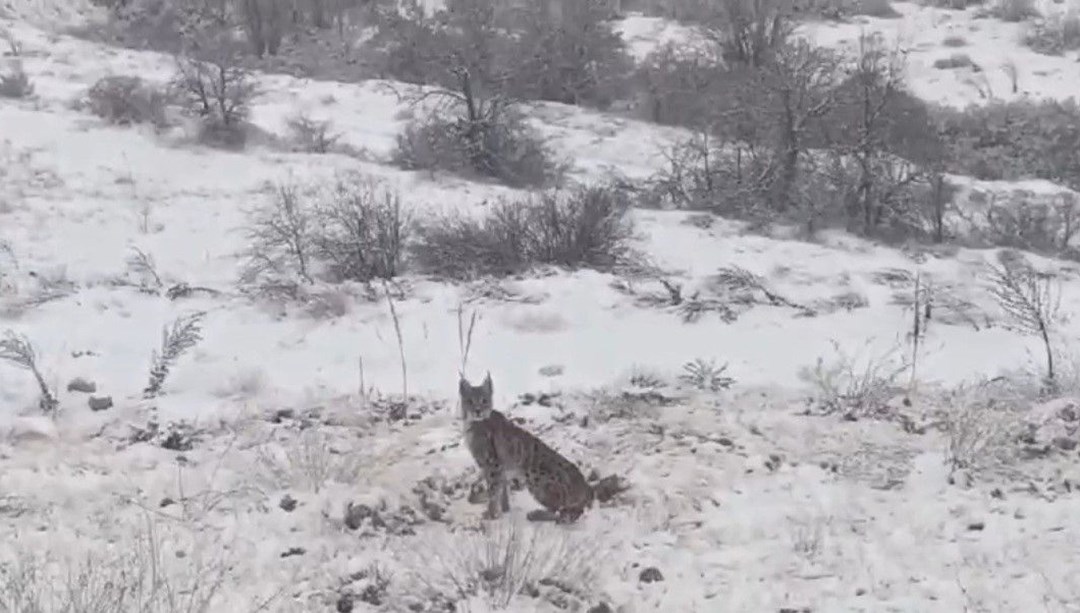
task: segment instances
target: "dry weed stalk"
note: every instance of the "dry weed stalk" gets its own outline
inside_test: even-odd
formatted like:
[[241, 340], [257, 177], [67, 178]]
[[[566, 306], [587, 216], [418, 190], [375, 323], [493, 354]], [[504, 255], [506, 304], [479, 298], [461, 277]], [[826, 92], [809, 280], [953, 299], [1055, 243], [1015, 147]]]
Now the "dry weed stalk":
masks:
[[402, 389], [403, 401], [406, 401], [408, 397], [408, 388], [407, 365], [402, 331], [399, 318], [396, 309], [387, 281], [383, 279], [382, 284], [393, 322], [398, 345], [402, 380]]
[[8, 330], [0, 341], [0, 359], [8, 362], [20, 368], [30, 371], [34, 377], [40, 391], [39, 406], [44, 413], [53, 415], [58, 408], [59, 403], [54, 392], [47, 384], [38, 366], [37, 356], [33, 346], [27, 337]]

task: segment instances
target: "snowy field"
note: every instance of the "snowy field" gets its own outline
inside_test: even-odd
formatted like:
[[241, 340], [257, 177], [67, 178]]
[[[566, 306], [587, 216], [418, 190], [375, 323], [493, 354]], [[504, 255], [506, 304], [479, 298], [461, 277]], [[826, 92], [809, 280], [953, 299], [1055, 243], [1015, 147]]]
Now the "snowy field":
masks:
[[[51, 5], [14, 0], [0, 5], [0, 24], [18, 44], [35, 96], [0, 102], [0, 252], [0, 326], [32, 339], [46, 383], [58, 390], [59, 417], [40, 417], [37, 384], [26, 370], [0, 363], [0, 611], [589, 611], [594, 612], [1080, 611], [1080, 510], [1078, 452], [1063, 441], [1048, 457], [996, 462], [976, 476], [949, 468], [949, 449], [992, 436], [1000, 415], [967, 410], [985, 400], [973, 383], [1002, 373], [1030, 388], [1043, 364], [1039, 340], [1008, 328], [985, 279], [997, 250], [886, 248], [837, 232], [813, 242], [749, 232], [739, 223], [686, 212], [635, 210], [636, 245], [656, 271], [704, 306], [732, 298], [723, 270], [748, 270], [763, 285], [739, 290], [734, 322], [708, 310], [690, 322], [655, 273], [555, 272], [481, 283], [448, 284], [406, 275], [387, 296], [347, 285], [324, 289], [308, 307], [253, 300], [236, 290], [246, 212], [270, 197], [276, 182], [327, 183], [341, 171], [361, 171], [399, 187], [414, 215], [478, 210], [512, 189], [399, 171], [386, 160], [408, 115], [384, 83], [347, 84], [262, 75], [252, 121], [268, 135], [285, 135], [287, 117], [299, 110], [333, 121], [360, 156], [294, 154], [265, 144], [234, 154], [195, 146], [185, 132], [112, 127], [72, 105], [99, 77], [129, 73], [165, 83], [174, 67], [170, 57], [101, 46], [50, 31]], [[585, 469], [625, 479], [629, 489], [570, 527], [525, 522], [532, 500], [519, 491], [513, 516], [481, 528], [481, 509], [465, 500], [478, 472], [462, 444], [455, 395], [463, 356], [459, 321], [477, 315], [465, 371], [474, 380], [492, 372], [496, 403]], [[1080, 81], [1078, 58], [1038, 56], [1017, 43], [1017, 24], [898, 2], [899, 18], [807, 26], [806, 34], [820, 43], [849, 45], [864, 28], [907, 46], [912, 91], [927, 99], [959, 105], [982, 100], [967, 75], [932, 69], [946, 36], [961, 33], [997, 97], [1010, 98], [1006, 62], [1020, 68], [1020, 95], [1066, 97]], [[537, 104], [530, 118], [572, 166], [573, 179], [647, 178], [662, 163], [659, 148], [681, 136], [679, 130], [554, 104]], [[906, 416], [903, 423], [813, 415], [828, 382], [849, 390], [885, 376], [903, 392], [883, 400]], [[163, 326], [196, 311], [205, 312], [202, 342], [177, 362], [158, 400], [141, 400]], [[936, 313], [916, 354], [909, 341], [915, 277], [933, 283]], [[653, 19], [631, 17], [620, 25], [638, 55], [679, 30]], [[1031, 256], [1039, 266], [1060, 273], [1064, 315], [1080, 304], [1080, 266]], [[1076, 411], [1061, 399], [1039, 413], [1056, 433], [1075, 438]], [[90, 411], [87, 393], [67, 388], [78, 377], [115, 403], [105, 411]], [[710, 389], [708, 368], [685, 365], [726, 363], [731, 389]], [[175, 300], [141, 290], [148, 285], [209, 288]], [[1080, 359], [1066, 350], [1059, 364], [1063, 380], [1080, 384]], [[118, 583], [132, 586], [121, 606], [100, 604]], [[135, 249], [153, 257], [154, 274], [129, 265]], [[1063, 318], [1061, 339], [1080, 336], [1080, 320]], [[1007, 191], [1017, 186], [980, 182], [980, 189]], [[1056, 186], [1029, 181], [1031, 190], [1055, 192]], [[493, 578], [487, 570], [500, 565], [514, 570]]]

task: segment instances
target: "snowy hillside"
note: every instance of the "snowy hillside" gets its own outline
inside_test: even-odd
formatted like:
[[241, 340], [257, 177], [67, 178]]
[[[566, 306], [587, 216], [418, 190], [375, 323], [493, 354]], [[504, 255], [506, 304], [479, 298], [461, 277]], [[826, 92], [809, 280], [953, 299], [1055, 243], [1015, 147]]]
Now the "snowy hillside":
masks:
[[[1080, 365], [1068, 342], [1079, 335], [1080, 265], [1029, 253], [1028, 259], [1060, 280], [1060, 315], [1055, 321], [1061, 399], [1038, 399], [1043, 340], [1019, 329], [995, 298], [988, 271], [1001, 260], [1001, 250], [943, 246], [892, 247], [830, 229], [809, 242], [783, 226], [764, 231], [707, 213], [640, 208], [630, 211], [637, 265], [603, 271], [555, 269], [459, 283], [408, 273], [388, 283], [316, 283], [303, 301], [253, 296], [238, 289], [252, 211], [273, 198], [282, 181], [324, 189], [348, 171], [378, 178], [398, 190], [413, 218], [484, 212], [521, 190], [440, 174], [404, 171], [389, 163], [397, 137], [413, 113], [395, 94], [409, 87], [379, 79], [347, 84], [260, 73], [250, 119], [260, 133], [242, 152], [200, 147], [185, 121], [164, 129], [112, 126], [84, 110], [86, 91], [104, 76], [134, 74], [163, 85], [176, 69], [172, 56], [100, 45], [66, 34], [51, 5], [14, 0], [0, 5], [0, 29], [16, 48], [0, 64], [18, 62], [33, 84], [32, 95], [0, 99], [0, 329], [32, 341], [38, 368], [60, 407], [43, 416], [39, 382], [11, 360], [0, 363], [0, 432], [0, 611], [686, 611], [1077, 611], [1080, 591], [1073, 565], [1080, 557], [1077, 436]], [[1066, 98], [1080, 81], [1076, 54], [1041, 56], [1018, 43], [1021, 25], [964, 12], [898, 2], [899, 17], [803, 25], [799, 31], [818, 43], [845, 49], [866, 29], [906, 47], [911, 91], [923, 99], [960, 106], [994, 96]], [[481, 523], [482, 506], [466, 501], [478, 473], [462, 442], [455, 395], [462, 364], [469, 378], [493, 374], [496, 405], [590, 472], [624, 479], [629, 489], [569, 526], [526, 522], [529, 494], [516, 492], [512, 517]], [[578, 182], [646, 179], [665, 163], [661, 150], [687, 136], [687, 130], [555, 103], [532, 103], [527, 117]], [[201, 339], [170, 366], [160, 396], [143, 398], [164, 326], [201, 312]], [[285, 148], [289, 118], [298, 112], [334, 121], [344, 153], [295, 153]], [[618, 27], [639, 59], [683, 28], [656, 18], [630, 15]], [[961, 198], [1023, 189], [1052, 198], [1069, 191], [1048, 181], [1005, 182], [953, 176]], [[962, 36], [978, 71], [934, 69], [948, 36]], [[920, 320], [926, 291], [933, 291], [933, 317]], [[1019, 70], [1018, 91], [1011, 95], [1007, 64]], [[926, 326], [912, 344], [913, 319]]]

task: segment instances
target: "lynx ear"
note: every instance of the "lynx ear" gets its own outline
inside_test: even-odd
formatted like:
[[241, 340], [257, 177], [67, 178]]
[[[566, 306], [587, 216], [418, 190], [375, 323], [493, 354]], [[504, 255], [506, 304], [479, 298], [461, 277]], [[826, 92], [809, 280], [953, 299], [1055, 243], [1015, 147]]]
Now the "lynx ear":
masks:
[[465, 394], [469, 392], [471, 388], [470, 384], [462, 373], [459, 378], [459, 394]]
[[493, 384], [490, 372], [488, 372], [482, 384], [482, 386], [487, 394], [490, 395], [493, 390]]

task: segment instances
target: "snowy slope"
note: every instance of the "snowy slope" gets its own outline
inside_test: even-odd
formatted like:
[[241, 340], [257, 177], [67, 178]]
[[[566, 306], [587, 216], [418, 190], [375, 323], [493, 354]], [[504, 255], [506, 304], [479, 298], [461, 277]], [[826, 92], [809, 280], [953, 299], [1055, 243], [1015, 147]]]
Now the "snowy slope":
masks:
[[[0, 576], [0, 610], [31, 610], [12, 599], [16, 584], [54, 593], [84, 572], [94, 585], [150, 572], [184, 604], [156, 604], [154, 610], [270, 611], [330, 611], [345, 593], [356, 595], [355, 610], [404, 610], [429, 590], [455, 597], [459, 611], [484, 611], [527, 582], [553, 578], [511, 597], [510, 611], [585, 610], [603, 601], [620, 611], [960, 611], [1073, 610], [1080, 590], [1069, 570], [1080, 545], [1075, 457], [1025, 464], [1024, 479], [950, 485], [943, 433], [905, 434], [896, 424], [804, 416], [807, 368], [847, 358], [896, 365], [906, 356], [911, 274], [931, 279], [943, 298], [919, 359], [920, 387], [946, 389], [982, 376], [1040, 368], [1039, 343], [1005, 326], [982, 277], [996, 250], [897, 251], [834, 232], [813, 243], [751, 233], [738, 223], [679, 212], [634, 211], [638, 248], [689, 296], [720, 298], [720, 269], [746, 269], [795, 306], [753, 303], [732, 323], [709, 311], [688, 324], [659, 281], [645, 273], [556, 272], [484, 285], [452, 285], [406, 276], [395, 304], [403, 339], [400, 348], [387, 302], [349, 285], [329, 292], [323, 312], [252, 301], [235, 291], [246, 210], [268, 197], [275, 181], [328, 182], [340, 171], [359, 170], [398, 185], [418, 216], [445, 209], [476, 210], [510, 189], [398, 171], [385, 162], [406, 115], [386, 83], [342, 84], [264, 75], [252, 119], [268, 135], [284, 135], [286, 118], [300, 108], [332, 120], [364, 158], [286, 153], [267, 145], [232, 154], [194, 147], [183, 130], [118, 129], [73, 108], [72, 101], [104, 74], [135, 74], [164, 81], [173, 69], [169, 57], [98, 46], [37, 28], [48, 9], [25, 7], [2, 22], [23, 47], [23, 62], [37, 89], [29, 101], [0, 100], [0, 236], [14, 255], [0, 270], [0, 326], [32, 338], [49, 383], [59, 389], [62, 414], [56, 421], [36, 416], [37, 386], [27, 372], [0, 363], [0, 526], [12, 564]], [[515, 516], [478, 533], [480, 508], [464, 501], [477, 472], [461, 443], [454, 396], [460, 362], [458, 310], [479, 315], [466, 370], [474, 379], [491, 370], [499, 404], [585, 468], [626, 478], [632, 489], [570, 528], [525, 523], [528, 495], [517, 493]], [[866, 28], [911, 45], [909, 77], [917, 94], [958, 105], [979, 99], [962, 78], [930, 68], [945, 34], [963, 31], [971, 57], [987, 66], [1014, 57], [1027, 93], [1063, 97], [1080, 75], [1074, 58], [1028, 57], [1010, 24], [901, 3], [902, 19], [815, 26], [813, 38], [840, 46]], [[616, 173], [633, 179], [649, 176], [680, 131], [555, 105], [538, 105], [531, 117], [581, 180]], [[139, 398], [162, 326], [195, 309], [207, 312], [203, 342], [175, 366], [163, 397], [151, 404]], [[125, 262], [135, 248], [152, 255], [162, 279], [218, 291], [173, 301], [139, 292]], [[685, 363], [697, 359], [729, 364], [731, 391], [698, 391], [679, 378]], [[502, 547], [517, 553], [520, 577], [494, 578], [490, 596], [475, 582]], [[90, 413], [83, 393], [64, 391], [75, 376], [90, 380], [117, 406]], [[1076, 265], [1033, 258], [1062, 274], [1065, 310], [1080, 294]], [[645, 47], [656, 42], [655, 23], [632, 17], [622, 25]], [[369, 517], [358, 531], [343, 525], [347, 503], [363, 504]], [[395, 412], [403, 386], [399, 351], [404, 352], [410, 401], [404, 420]], [[999, 96], [998, 69], [984, 70]], [[152, 415], [164, 431], [142, 432]], [[1062, 331], [1066, 339], [1080, 331], [1075, 320]], [[652, 566], [663, 580], [642, 580]], [[1080, 376], [1067, 360], [1064, 377]]]

